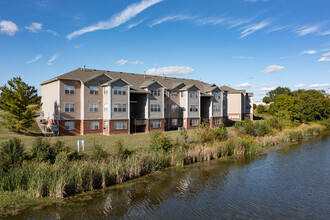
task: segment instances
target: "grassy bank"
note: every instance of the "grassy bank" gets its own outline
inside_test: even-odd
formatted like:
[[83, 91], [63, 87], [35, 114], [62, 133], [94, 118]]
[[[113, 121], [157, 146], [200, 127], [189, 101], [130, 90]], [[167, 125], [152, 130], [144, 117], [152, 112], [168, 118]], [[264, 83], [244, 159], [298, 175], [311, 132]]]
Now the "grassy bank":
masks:
[[[258, 122], [247, 121], [236, 125], [229, 129], [223, 127], [218, 129], [210, 129], [207, 125], [198, 130], [191, 132], [154, 133], [150, 135], [144, 135], [145, 146], [133, 150], [120, 141], [115, 142], [110, 146], [104, 146], [95, 145], [88, 154], [74, 152], [52, 139], [41, 140], [38, 145], [35, 141], [29, 149], [33, 151], [24, 153], [24, 160], [20, 165], [9, 167], [0, 174], [0, 214], [5, 215], [13, 211], [14, 207], [18, 205], [17, 201], [26, 200], [36, 197], [50, 197], [61, 198], [82, 192], [102, 188], [138, 177], [171, 166], [182, 165], [224, 157], [242, 157], [256, 154], [262, 149], [282, 143], [299, 141], [308, 136], [316, 136], [322, 133], [327, 127], [318, 123], [304, 124], [294, 128], [280, 128], [277, 124], [269, 125], [265, 127]], [[48, 151], [48, 149], [54, 149], [54, 151]], [[106, 151], [102, 149], [112, 149]], [[45, 149], [49, 154], [45, 154]]]

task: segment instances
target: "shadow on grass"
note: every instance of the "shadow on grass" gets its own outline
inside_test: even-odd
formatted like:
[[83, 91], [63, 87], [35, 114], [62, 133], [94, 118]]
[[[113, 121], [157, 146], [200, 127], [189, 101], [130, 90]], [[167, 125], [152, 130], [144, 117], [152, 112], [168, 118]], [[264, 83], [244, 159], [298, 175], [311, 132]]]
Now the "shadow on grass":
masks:
[[253, 116], [253, 120], [264, 120], [264, 117], [255, 115]]

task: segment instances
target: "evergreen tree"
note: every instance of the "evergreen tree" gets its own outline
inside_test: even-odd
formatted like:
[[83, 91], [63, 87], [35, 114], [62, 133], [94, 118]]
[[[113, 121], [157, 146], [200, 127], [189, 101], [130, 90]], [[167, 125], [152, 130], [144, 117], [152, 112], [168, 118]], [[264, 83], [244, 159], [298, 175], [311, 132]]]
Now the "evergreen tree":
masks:
[[21, 77], [15, 77], [8, 81], [8, 86], [6, 85], [0, 87], [1, 94], [0, 105], [0, 109], [4, 111], [2, 118], [4, 119], [1, 122], [4, 126], [12, 131], [16, 132], [20, 132], [26, 130], [31, 127], [37, 112], [41, 106], [40, 102], [42, 98], [37, 94], [37, 90], [34, 86], [30, 86], [22, 81]]

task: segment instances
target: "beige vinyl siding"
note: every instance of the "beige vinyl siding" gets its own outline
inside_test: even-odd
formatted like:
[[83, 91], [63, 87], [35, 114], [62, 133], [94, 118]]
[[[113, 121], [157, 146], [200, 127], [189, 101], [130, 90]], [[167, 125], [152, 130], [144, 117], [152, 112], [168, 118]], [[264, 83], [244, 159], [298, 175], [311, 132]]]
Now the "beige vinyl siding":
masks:
[[55, 81], [50, 83], [49, 83], [41, 86], [41, 92], [42, 100], [41, 98], [42, 106], [42, 110], [44, 114], [44, 118], [45, 117], [49, 119], [57, 119], [59, 97], [59, 93], [58, 89], [59, 81]]
[[[81, 117], [80, 110], [81, 112], [81, 98], [80, 93], [81, 89], [81, 85], [80, 81], [62, 80], [60, 80], [60, 116], [61, 120], [79, 120]], [[74, 86], [74, 94], [65, 94], [65, 86]], [[65, 104], [74, 104], [74, 112], [65, 112]]]
[[237, 93], [231, 94], [229, 93], [227, 98], [228, 104], [228, 114], [240, 114], [242, 110], [242, 108], [241, 101], [242, 103], [241, 93]]
[[[129, 111], [128, 104], [128, 85], [124, 82], [120, 80], [117, 81], [111, 84], [111, 96], [112, 100], [111, 103], [112, 115], [112, 119], [128, 119], [128, 109]], [[114, 112], [114, 105], [116, 104], [125, 104], [126, 106], [126, 112]], [[119, 94], [114, 94], [114, 87], [117, 86], [121, 86], [125, 87], [126, 91], [126, 93], [125, 95]]]
[[[164, 95], [162, 91], [162, 87], [159, 84], [155, 83], [148, 87], [149, 91], [151, 90], [155, 90], [160, 89], [161, 91], [160, 96], [154, 96], [150, 94], [149, 96], [150, 104], [149, 102], [150, 117], [151, 119], [156, 118], [162, 118], [162, 111], [164, 111], [163, 101], [164, 97]], [[151, 105], [158, 105], [159, 103], [161, 112], [151, 112]]]

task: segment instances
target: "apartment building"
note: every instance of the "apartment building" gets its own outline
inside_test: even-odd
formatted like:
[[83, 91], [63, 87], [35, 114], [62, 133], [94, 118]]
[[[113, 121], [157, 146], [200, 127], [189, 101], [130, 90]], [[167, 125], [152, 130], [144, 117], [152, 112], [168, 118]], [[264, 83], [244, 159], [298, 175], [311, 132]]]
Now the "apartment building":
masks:
[[221, 86], [220, 89], [224, 91], [224, 95], [225, 94], [223, 103], [225, 111], [224, 112], [224, 118], [234, 121], [240, 121], [246, 119], [244, 118], [249, 118], [253, 121], [253, 93], [249, 93], [244, 90], [237, 90], [228, 86]]
[[226, 111], [223, 107], [224, 97], [228, 96], [221, 88], [214, 84], [210, 84], [197, 80], [119, 72], [80, 68], [41, 83], [42, 111], [52, 129], [58, 131], [58, 135], [99, 134], [109, 135], [116, 134], [128, 134], [138, 132], [147, 132], [174, 129], [181, 127], [188, 129], [196, 129], [202, 121], [210, 123], [211, 127], [218, 127], [223, 121]]

